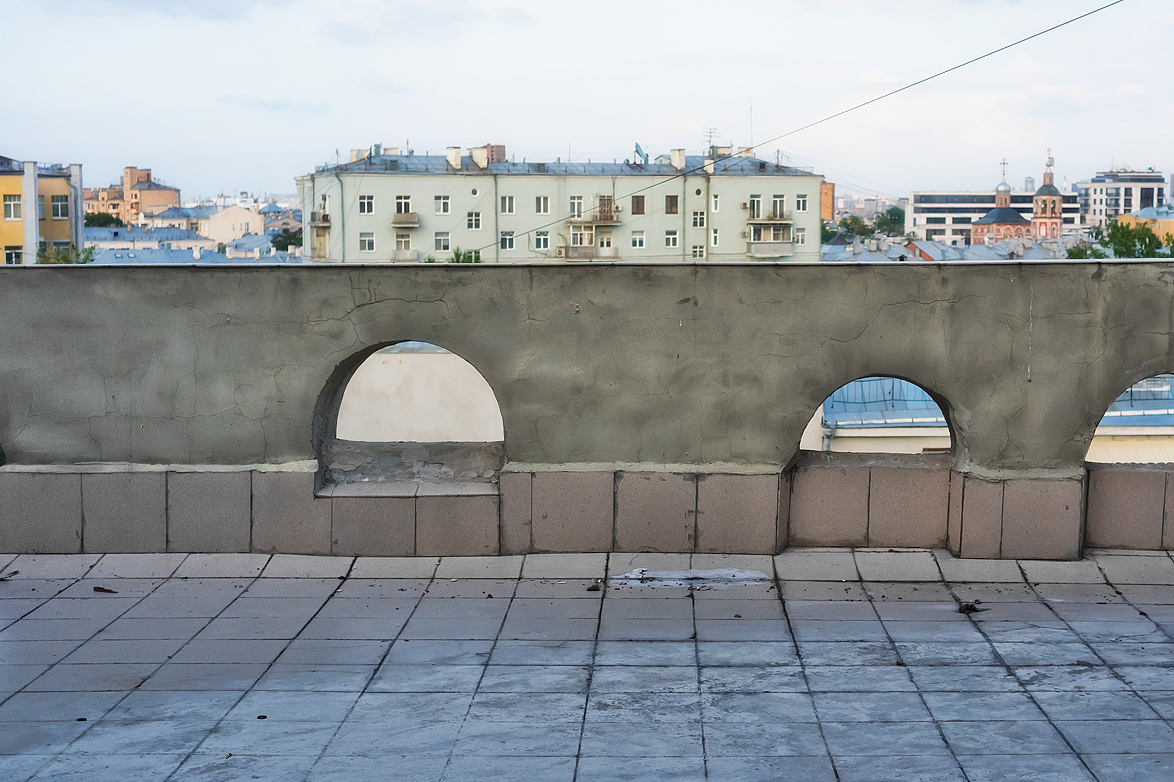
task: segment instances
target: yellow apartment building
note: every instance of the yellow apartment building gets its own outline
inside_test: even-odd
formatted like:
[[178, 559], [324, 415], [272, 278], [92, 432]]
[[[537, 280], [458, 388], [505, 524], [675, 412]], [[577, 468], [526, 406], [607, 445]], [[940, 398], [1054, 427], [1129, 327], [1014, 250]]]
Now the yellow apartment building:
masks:
[[5, 264], [35, 264], [37, 250], [44, 246], [81, 246], [84, 235], [82, 169], [80, 164], [68, 165], [54, 164], [40, 165], [32, 161], [19, 161], [0, 155], [0, 246]]

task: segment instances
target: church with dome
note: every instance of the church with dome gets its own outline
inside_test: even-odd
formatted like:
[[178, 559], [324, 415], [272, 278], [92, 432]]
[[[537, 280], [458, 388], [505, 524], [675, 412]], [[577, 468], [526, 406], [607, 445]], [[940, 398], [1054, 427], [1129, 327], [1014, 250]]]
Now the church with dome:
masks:
[[1054, 184], [1054, 159], [1049, 154], [1043, 184], [1034, 195], [1032, 217], [1029, 221], [1011, 206], [1011, 187], [1006, 181], [1004, 167], [1004, 179], [996, 188], [996, 207], [972, 224], [971, 244], [988, 244], [1011, 239], [1059, 239], [1063, 234], [1063, 201], [1061, 192]]

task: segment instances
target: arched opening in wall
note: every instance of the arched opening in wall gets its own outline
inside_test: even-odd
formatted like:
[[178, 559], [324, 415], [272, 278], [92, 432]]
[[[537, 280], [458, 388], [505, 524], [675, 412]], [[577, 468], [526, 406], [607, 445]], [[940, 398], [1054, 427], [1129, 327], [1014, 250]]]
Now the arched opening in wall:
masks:
[[1086, 456], [1086, 461], [1097, 463], [1174, 463], [1174, 375], [1162, 374], [1141, 380], [1128, 388], [1110, 404], [1095, 431]]
[[850, 453], [895, 453], [914, 454], [951, 452], [953, 444], [952, 432], [941, 405], [930, 393], [913, 383], [895, 377], [868, 377], [849, 382], [832, 393], [819, 408], [805, 429], [800, 446], [802, 450]]
[[492, 388], [476, 368], [466, 360], [440, 346], [422, 342], [403, 342], [364, 352], [340, 365], [320, 401], [316, 424], [316, 436], [323, 484], [418, 481], [441, 482], [495, 482], [504, 460], [504, 431], [502, 415]]

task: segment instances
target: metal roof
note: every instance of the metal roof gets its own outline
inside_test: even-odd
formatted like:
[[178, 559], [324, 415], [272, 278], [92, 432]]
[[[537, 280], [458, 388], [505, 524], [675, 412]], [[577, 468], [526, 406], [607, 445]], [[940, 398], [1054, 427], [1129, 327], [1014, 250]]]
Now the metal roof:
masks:
[[198, 240], [206, 238], [191, 230], [178, 228], [147, 228], [139, 226], [131, 227], [85, 227], [85, 241], [89, 242], [106, 241], [132, 241], [155, 240], [163, 241], [186, 240]]

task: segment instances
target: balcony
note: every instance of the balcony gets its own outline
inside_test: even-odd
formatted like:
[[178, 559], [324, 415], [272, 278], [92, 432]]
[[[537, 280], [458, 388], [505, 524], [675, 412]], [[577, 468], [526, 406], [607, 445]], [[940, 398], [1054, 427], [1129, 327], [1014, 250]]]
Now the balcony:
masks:
[[747, 219], [748, 225], [789, 225], [793, 223], [792, 212], [773, 213], [773, 212], [763, 217], [752, 217]]
[[394, 250], [392, 257], [393, 262], [414, 262], [418, 260], [418, 250]]
[[775, 258], [793, 255], [793, 243], [788, 241], [749, 241], [747, 244], [747, 255], [756, 258]]
[[310, 225], [316, 227], [330, 227], [331, 223], [330, 214], [327, 212], [315, 211], [311, 213]]
[[397, 213], [393, 216], [392, 223], [393, 227], [400, 228], [412, 228], [419, 227], [419, 215], [415, 212], [407, 212], [403, 213]]
[[575, 225], [616, 226], [620, 225], [620, 222], [617, 210], [596, 210], [569, 217], [566, 221], [568, 224]]

